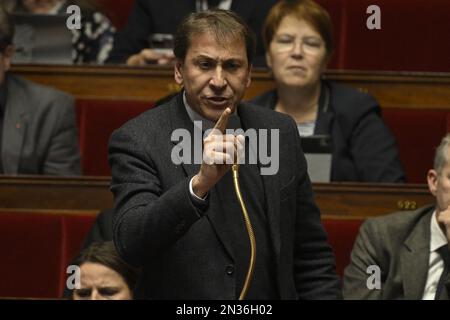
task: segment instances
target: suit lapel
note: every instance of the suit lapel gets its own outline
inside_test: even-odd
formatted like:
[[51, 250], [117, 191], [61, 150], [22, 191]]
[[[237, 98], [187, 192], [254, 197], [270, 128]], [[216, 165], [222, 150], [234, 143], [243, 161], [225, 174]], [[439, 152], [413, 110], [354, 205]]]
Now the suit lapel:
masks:
[[[278, 175], [261, 175], [265, 194], [268, 223], [274, 252], [278, 266], [279, 263], [280, 253], [280, 245], [281, 241], [280, 236], [280, 186]], [[251, 112], [251, 108], [241, 105], [238, 110], [244, 130], [255, 129], [259, 132], [259, 129], [269, 129], [270, 127], [266, 122], [265, 124], [266, 119], [258, 118], [258, 113]], [[269, 142], [267, 147], [268, 151], [268, 154], [271, 154], [271, 143]], [[261, 166], [258, 159], [258, 166]], [[268, 134], [269, 138], [270, 134]]]
[[[182, 93], [181, 93], [175, 97], [175, 99], [171, 100], [169, 107], [170, 108], [171, 134], [176, 130], [186, 130], [190, 134], [191, 140], [191, 163], [182, 162], [182, 166], [185, 172], [186, 176], [191, 176], [196, 174], [200, 170], [200, 165], [195, 163], [194, 158], [194, 141], [195, 137], [194, 134], [198, 134], [198, 132], [193, 132], [195, 131], [193, 123], [189, 117], [184, 105], [182, 96], [183, 97]], [[180, 143], [176, 141], [171, 142], [176, 146]], [[174, 152], [173, 154], [179, 155], [179, 152]]]
[[412, 300], [420, 300], [422, 297], [426, 282], [428, 272], [430, 248], [430, 220], [434, 210], [432, 208], [429, 213], [421, 217], [419, 221], [405, 242], [400, 254], [400, 263], [403, 285], [405, 299]]
[[[230, 257], [234, 257], [231, 243], [230, 234], [227, 223], [224, 218], [223, 211], [219, 208], [219, 204], [215, 198], [214, 191], [213, 189], [210, 194], [210, 204], [206, 216], [210, 223], [214, 231]], [[184, 129], [188, 131], [193, 139], [194, 134], [200, 134], [200, 142], [202, 142], [202, 133], [194, 130], [198, 130], [190, 119], [183, 102], [183, 95], [181, 92], [172, 102], [169, 107], [170, 109], [170, 115], [172, 127], [172, 131], [178, 129]], [[182, 163], [182, 166], [185, 172], [186, 176], [192, 176], [198, 173], [200, 169], [201, 164], [194, 164]], [[194, 159], [194, 147], [192, 147], [191, 159]], [[196, 143], [192, 139], [192, 146]], [[174, 145], [177, 145], [177, 142], [173, 142]], [[200, 162], [202, 155], [200, 152]]]
[[2, 140], [2, 159], [4, 172], [7, 174], [17, 174], [21, 158], [22, 150], [29, 120], [29, 111], [27, 107], [30, 102], [25, 100], [25, 94], [20, 89], [16, 87], [10, 76], [7, 76], [7, 99], [5, 111]]

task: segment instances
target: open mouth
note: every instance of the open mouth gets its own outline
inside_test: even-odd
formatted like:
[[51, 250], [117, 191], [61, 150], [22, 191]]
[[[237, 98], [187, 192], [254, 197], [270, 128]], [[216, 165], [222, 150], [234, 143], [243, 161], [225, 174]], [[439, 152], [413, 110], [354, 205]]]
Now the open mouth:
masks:
[[207, 100], [209, 104], [217, 106], [221, 106], [228, 105], [229, 103], [229, 98], [217, 96], [213, 96], [215, 97], [207, 97], [206, 100]]

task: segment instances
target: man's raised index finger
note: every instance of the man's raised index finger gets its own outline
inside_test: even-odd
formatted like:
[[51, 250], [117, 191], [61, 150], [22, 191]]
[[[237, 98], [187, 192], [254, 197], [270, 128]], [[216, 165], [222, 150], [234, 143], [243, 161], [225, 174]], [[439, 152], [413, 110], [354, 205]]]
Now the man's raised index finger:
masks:
[[222, 133], [224, 133], [227, 126], [228, 121], [229, 117], [231, 114], [231, 110], [230, 108], [226, 108], [221, 115], [219, 119], [216, 123], [214, 129], [216, 129], [220, 131]]

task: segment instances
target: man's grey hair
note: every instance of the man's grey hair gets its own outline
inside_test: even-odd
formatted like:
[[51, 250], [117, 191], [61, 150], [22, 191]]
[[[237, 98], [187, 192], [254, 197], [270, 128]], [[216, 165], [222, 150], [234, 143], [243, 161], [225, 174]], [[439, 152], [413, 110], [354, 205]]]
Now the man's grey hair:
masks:
[[450, 133], [448, 133], [441, 141], [440, 145], [437, 147], [434, 160], [434, 170], [438, 173], [440, 174], [442, 170], [447, 163], [448, 162], [447, 155], [449, 149], [448, 149], [450, 145]]
[[13, 20], [11, 16], [6, 10], [3, 5], [4, 4], [0, 4], [0, 52], [3, 52], [6, 47], [12, 44], [14, 36], [14, 24]]

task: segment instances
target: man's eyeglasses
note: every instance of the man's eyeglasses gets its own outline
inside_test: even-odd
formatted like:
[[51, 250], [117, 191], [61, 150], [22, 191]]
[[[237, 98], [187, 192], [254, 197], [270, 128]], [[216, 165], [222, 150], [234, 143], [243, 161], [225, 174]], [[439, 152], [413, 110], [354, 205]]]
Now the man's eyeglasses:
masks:
[[280, 37], [275, 37], [273, 41], [274, 45], [274, 49], [279, 53], [292, 51], [299, 43], [302, 50], [305, 54], [312, 55], [318, 55], [322, 50], [324, 46], [324, 42], [320, 39], [315, 37], [306, 37], [302, 39], [297, 39], [296, 37], [288, 36], [278, 36]]

